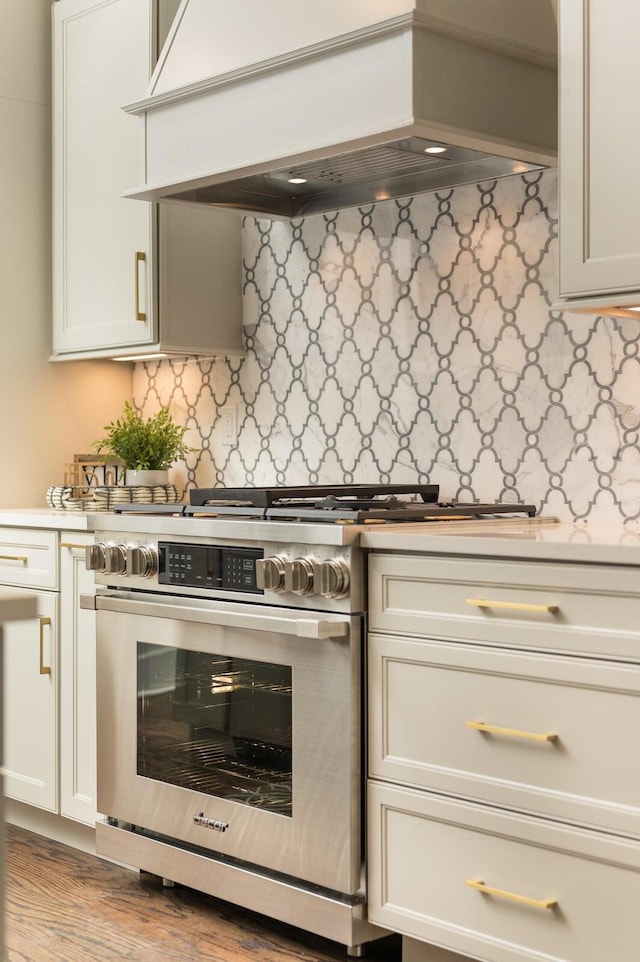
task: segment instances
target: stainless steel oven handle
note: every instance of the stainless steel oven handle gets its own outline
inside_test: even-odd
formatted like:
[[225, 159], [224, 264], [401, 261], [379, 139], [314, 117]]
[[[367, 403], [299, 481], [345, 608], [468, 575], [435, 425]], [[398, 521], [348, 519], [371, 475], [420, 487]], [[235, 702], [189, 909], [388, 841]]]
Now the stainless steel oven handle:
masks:
[[82, 595], [80, 599], [80, 607], [100, 610], [143, 615], [181, 621], [190, 621], [236, 628], [267, 632], [275, 632], [297, 636], [302, 638], [323, 639], [348, 636], [351, 627], [347, 618], [332, 620], [325, 618], [301, 617], [293, 610], [289, 616], [276, 616], [259, 613], [240, 612], [229, 609], [214, 609], [205, 607], [147, 601], [140, 601], [106, 595]]

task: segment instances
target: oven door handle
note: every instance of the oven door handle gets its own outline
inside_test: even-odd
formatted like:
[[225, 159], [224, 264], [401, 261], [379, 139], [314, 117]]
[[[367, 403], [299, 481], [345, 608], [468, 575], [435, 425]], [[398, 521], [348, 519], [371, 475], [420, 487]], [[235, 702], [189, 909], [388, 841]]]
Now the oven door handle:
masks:
[[190, 621], [241, 629], [288, 634], [303, 638], [318, 639], [336, 638], [348, 636], [350, 629], [349, 619], [339, 616], [334, 620], [327, 618], [299, 617], [293, 612], [287, 617], [209, 608], [176, 604], [134, 600], [106, 595], [81, 595], [79, 607], [91, 609], [149, 616], [175, 620]]

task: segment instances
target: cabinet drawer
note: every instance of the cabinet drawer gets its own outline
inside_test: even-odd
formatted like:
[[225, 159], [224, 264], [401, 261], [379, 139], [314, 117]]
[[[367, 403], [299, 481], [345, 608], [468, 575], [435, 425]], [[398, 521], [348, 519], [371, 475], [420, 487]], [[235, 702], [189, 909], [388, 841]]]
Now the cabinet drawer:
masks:
[[[640, 840], [640, 768], [629, 761], [637, 754], [637, 734], [640, 729], [640, 665], [405, 639], [372, 634], [369, 638], [369, 772], [377, 777], [636, 836]], [[501, 730], [488, 730], [471, 727], [480, 723]]]
[[13, 585], [30, 588], [58, 589], [57, 532], [49, 530], [18, 528], [0, 528], [0, 584]]
[[459, 559], [379, 554], [370, 558], [370, 626], [377, 631], [457, 639], [516, 647], [586, 653], [611, 658], [640, 659], [640, 570], [628, 567], [495, 561], [487, 558]]
[[[640, 846], [621, 839], [562, 827], [546, 821], [503, 813], [486, 807], [440, 799], [428, 794], [369, 783], [369, 919], [374, 923], [463, 954], [493, 962], [551, 959], [557, 962], [601, 962], [605, 959], [636, 962], [640, 937], [640, 917], [636, 909], [640, 898]], [[482, 893], [468, 883], [481, 883], [503, 894]], [[546, 899], [556, 904], [544, 908]]]

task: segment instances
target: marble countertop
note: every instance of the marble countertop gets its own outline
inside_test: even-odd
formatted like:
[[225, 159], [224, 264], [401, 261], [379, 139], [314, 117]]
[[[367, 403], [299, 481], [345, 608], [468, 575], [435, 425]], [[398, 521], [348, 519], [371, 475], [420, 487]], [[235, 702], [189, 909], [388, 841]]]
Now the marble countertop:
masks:
[[596, 563], [640, 566], [640, 530], [639, 526], [569, 523], [541, 517], [528, 520], [498, 520], [387, 525], [365, 531], [360, 541], [368, 549], [435, 554], [496, 556], [517, 559], [563, 562]]
[[[568, 523], [556, 521], [552, 518], [537, 517], [532, 519], [485, 520], [460, 522], [447, 521], [375, 525], [362, 529], [361, 545], [373, 550], [461, 555], [478, 555], [555, 561], [636, 565], [640, 566], [640, 525]], [[91, 531], [93, 519], [104, 519], [106, 512], [94, 513], [55, 511], [48, 508], [0, 509], [0, 526], [40, 528], [63, 530]]]
[[[56, 511], [49, 508], [17, 508], [15, 509], [0, 509], [0, 526], [7, 526], [39, 528], [62, 530], [79, 530], [86, 531], [90, 530], [89, 520], [95, 515], [91, 513], [66, 511]], [[104, 511], [100, 514], [104, 517]]]

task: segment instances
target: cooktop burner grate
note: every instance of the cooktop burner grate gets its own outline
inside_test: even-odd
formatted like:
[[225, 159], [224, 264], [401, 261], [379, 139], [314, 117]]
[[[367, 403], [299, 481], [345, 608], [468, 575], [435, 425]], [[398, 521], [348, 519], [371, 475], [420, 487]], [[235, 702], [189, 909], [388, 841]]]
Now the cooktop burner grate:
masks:
[[353, 484], [351, 485], [314, 485], [294, 487], [290, 486], [255, 488], [213, 488], [195, 489], [190, 492], [190, 505], [199, 506], [216, 504], [220, 506], [244, 505], [267, 508], [285, 502], [295, 501], [315, 502], [324, 498], [336, 501], [346, 499], [372, 499], [407, 494], [420, 497], [423, 502], [434, 502], [438, 501], [439, 485], [402, 484], [378, 485]]
[[517, 515], [536, 516], [536, 506], [529, 504], [502, 502], [488, 503], [439, 500], [439, 486], [429, 484], [355, 485], [246, 488], [205, 488], [190, 491], [190, 504], [167, 505], [121, 504], [114, 509], [119, 513], [176, 514], [187, 517], [228, 518], [236, 517], [241, 519], [358, 524], [417, 522], [425, 520], [467, 520], [503, 515]]

